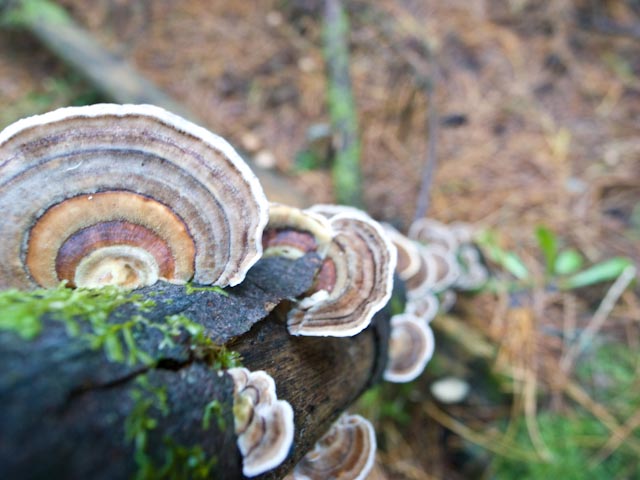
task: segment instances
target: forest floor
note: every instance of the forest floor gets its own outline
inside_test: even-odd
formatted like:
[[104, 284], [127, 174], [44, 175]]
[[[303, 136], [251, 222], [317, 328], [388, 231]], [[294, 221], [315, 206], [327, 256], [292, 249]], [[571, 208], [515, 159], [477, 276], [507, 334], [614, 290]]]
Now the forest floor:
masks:
[[[534, 232], [540, 224], [554, 232], [562, 246], [577, 249], [588, 265], [620, 255], [640, 266], [640, 7], [637, 1], [500, 0], [429, 2], [414, 0], [349, 1], [351, 74], [361, 133], [364, 202], [371, 215], [406, 230], [412, 219], [429, 141], [436, 142], [438, 163], [431, 187], [429, 216], [444, 222], [464, 221], [494, 232], [501, 248], [518, 254], [536, 282], [526, 286], [513, 281], [511, 291], [485, 292], [461, 300], [452, 315], [492, 348], [490, 356], [474, 355], [446, 336], [438, 335], [439, 353], [422, 378], [408, 387], [385, 387], [375, 392], [377, 401], [359, 406], [377, 417], [380, 450], [377, 474], [391, 478], [587, 478], [569, 470], [574, 464], [591, 478], [638, 478], [640, 443], [640, 301], [637, 287], [619, 296], [578, 362], [561, 363], [581, 332], [588, 328], [611, 283], [566, 291], [551, 289]], [[322, 45], [322, 2], [315, 0], [267, 0], [261, 2], [189, 1], [62, 0], [58, 2], [110, 50], [134, 63], [138, 69], [203, 119], [209, 128], [242, 148], [256, 163], [288, 177], [312, 203], [333, 201], [330, 171], [304, 165], [304, 152], [328, 153], [327, 140], [317, 134], [327, 130], [326, 83]], [[0, 30], [0, 128], [23, 116], [65, 105], [101, 101], [101, 96], [24, 33]], [[430, 393], [431, 382], [447, 374], [465, 379], [473, 389], [463, 404], [441, 405]], [[427, 103], [434, 102], [439, 121], [437, 135], [428, 135]], [[425, 78], [433, 84], [432, 95], [425, 90]]]

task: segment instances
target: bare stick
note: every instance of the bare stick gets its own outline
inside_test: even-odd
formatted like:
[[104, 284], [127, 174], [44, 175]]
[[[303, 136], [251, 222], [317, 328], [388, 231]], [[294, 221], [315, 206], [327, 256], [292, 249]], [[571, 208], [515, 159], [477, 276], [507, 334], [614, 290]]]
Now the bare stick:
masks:
[[427, 87], [427, 93], [428, 107], [427, 118], [428, 138], [427, 155], [422, 174], [420, 188], [417, 201], [416, 210], [414, 216], [414, 221], [424, 217], [429, 208], [431, 188], [434, 173], [437, 162], [437, 145], [438, 123], [438, 116], [433, 93], [433, 87], [430, 83]]
[[602, 327], [620, 297], [624, 292], [630, 283], [635, 277], [637, 272], [635, 266], [631, 265], [625, 268], [609, 289], [588, 325], [567, 353], [562, 359], [560, 363], [561, 368], [565, 371], [569, 370], [573, 364], [576, 358], [588, 345], [595, 335]]

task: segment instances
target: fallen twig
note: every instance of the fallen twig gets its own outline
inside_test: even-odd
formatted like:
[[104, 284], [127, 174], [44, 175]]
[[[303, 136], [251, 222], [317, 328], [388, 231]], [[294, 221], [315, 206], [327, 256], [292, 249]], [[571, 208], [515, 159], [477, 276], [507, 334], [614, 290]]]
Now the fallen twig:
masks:
[[637, 271], [635, 266], [631, 265], [625, 269], [611, 286], [604, 297], [595, 313], [587, 326], [576, 341], [561, 360], [560, 365], [564, 371], [568, 371], [573, 364], [576, 358], [588, 345], [595, 335], [602, 327], [620, 297], [631, 282], [636, 276]]

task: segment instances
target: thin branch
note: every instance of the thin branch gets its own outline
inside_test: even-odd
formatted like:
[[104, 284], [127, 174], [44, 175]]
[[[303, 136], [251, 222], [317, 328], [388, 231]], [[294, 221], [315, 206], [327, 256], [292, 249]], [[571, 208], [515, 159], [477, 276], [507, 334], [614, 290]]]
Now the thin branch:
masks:
[[631, 265], [625, 268], [609, 289], [589, 323], [580, 336], [562, 359], [560, 363], [561, 368], [565, 371], [569, 370], [573, 364], [576, 358], [588, 345], [593, 338], [602, 327], [619, 299], [631, 282], [636, 276], [637, 271], [635, 266]]
[[427, 118], [428, 138], [427, 153], [425, 162], [422, 173], [420, 189], [418, 195], [416, 209], [414, 216], [414, 221], [424, 217], [429, 207], [432, 181], [437, 162], [437, 146], [438, 124], [438, 116], [433, 91], [433, 86], [431, 83], [427, 88], [427, 97], [428, 105]]

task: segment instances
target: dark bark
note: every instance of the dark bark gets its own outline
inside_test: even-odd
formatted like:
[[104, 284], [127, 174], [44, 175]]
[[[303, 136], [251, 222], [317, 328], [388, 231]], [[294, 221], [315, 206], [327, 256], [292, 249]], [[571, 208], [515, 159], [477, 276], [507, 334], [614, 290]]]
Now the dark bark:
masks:
[[[45, 313], [42, 332], [33, 340], [23, 340], [11, 332], [0, 332], [0, 406], [0, 478], [197, 478], [195, 467], [212, 478], [241, 478], [241, 460], [233, 430], [232, 384], [228, 375], [219, 375], [211, 356], [185, 331], [176, 336], [171, 347], [162, 344], [166, 339], [154, 325], [163, 323], [168, 315], [182, 314], [203, 327], [208, 339], [242, 354], [244, 366], [252, 370], [265, 369], [276, 381], [279, 397], [290, 402], [294, 408], [296, 430], [294, 447], [285, 465], [264, 477], [280, 479], [328, 428], [331, 422], [371, 383], [377, 381], [384, 366], [389, 320], [382, 315], [365, 331], [352, 339], [291, 337], [286, 330], [286, 298], [297, 297], [310, 287], [319, 263], [313, 253], [296, 261], [274, 258], [260, 260], [240, 286], [226, 290], [228, 297], [206, 289], [187, 294], [185, 287], [163, 284], [137, 291], [155, 302], [155, 307], [142, 313], [132, 304], [126, 304], [110, 315], [107, 324], [124, 323], [140, 312], [147, 319], [133, 331], [137, 347], [153, 361], [110, 362], [102, 348], [93, 348], [82, 335], [70, 336], [64, 323]], [[78, 318], [78, 324], [88, 327]]]

